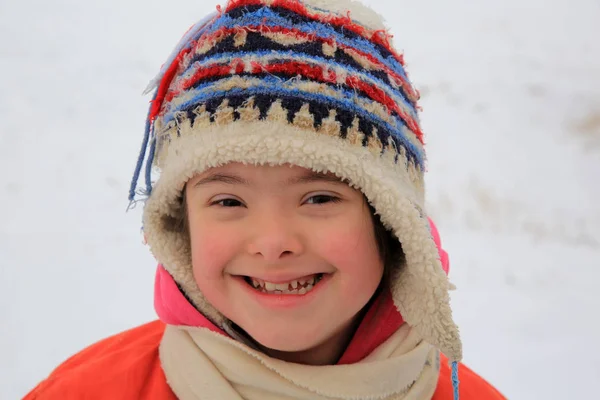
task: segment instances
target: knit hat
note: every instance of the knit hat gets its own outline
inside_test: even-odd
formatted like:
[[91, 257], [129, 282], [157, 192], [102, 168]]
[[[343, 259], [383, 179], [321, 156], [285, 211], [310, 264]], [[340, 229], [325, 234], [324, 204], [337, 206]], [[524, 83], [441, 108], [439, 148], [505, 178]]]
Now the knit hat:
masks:
[[[183, 38], [149, 89], [156, 88], [148, 116], [143, 144], [130, 191], [130, 201], [136, 202], [139, 194], [144, 197], [143, 229], [152, 253], [171, 275], [194, 305], [215, 324], [221, 327], [228, 323], [223, 315], [208, 303], [196, 284], [192, 271], [189, 236], [177, 226], [183, 215], [182, 191], [189, 178], [210, 168], [233, 162], [261, 165], [292, 164], [319, 172], [330, 172], [350, 182], [364, 193], [384, 224], [401, 242], [406, 260], [392, 271], [390, 288], [394, 302], [405, 321], [454, 362], [462, 358], [462, 346], [449, 304], [449, 281], [443, 270], [424, 207], [424, 187], [425, 153], [417, 103], [419, 96], [407, 77], [403, 57], [395, 49], [381, 17], [365, 6], [353, 0], [229, 0], [226, 6], [192, 27]], [[138, 191], [137, 182], [145, 162], [146, 188]]]

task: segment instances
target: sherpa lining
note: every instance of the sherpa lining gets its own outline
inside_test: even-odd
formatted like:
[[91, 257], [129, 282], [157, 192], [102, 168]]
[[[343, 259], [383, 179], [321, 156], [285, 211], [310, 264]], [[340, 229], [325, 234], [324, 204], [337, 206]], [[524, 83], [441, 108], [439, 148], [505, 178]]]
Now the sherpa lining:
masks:
[[394, 301], [404, 319], [429, 342], [435, 345], [452, 360], [461, 360], [462, 352], [458, 329], [452, 319], [448, 293], [449, 283], [440, 263], [438, 251], [430, 233], [427, 219], [422, 209], [423, 199], [422, 183], [417, 172], [410, 173], [410, 166], [402, 162], [395, 164], [392, 157], [382, 156], [343, 140], [307, 130], [284, 122], [262, 121], [249, 122], [240, 120], [221, 126], [215, 125], [207, 126], [199, 133], [184, 121], [178, 125], [180, 138], [173, 132], [173, 139], [160, 162], [161, 176], [145, 207], [144, 227], [152, 252], [173, 276], [200, 310], [218, 326], [222, 326], [224, 317], [207, 302], [196, 285], [192, 271], [189, 239], [185, 234], [169, 230], [169, 221], [180, 218], [181, 208], [181, 193], [185, 183], [195, 175], [209, 168], [233, 162], [261, 165], [279, 165], [288, 163], [320, 172], [329, 171], [349, 181], [363, 192], [380, 215], [384, 225], [394, 233], [402, 244], [408, 266], [402, 270], [393, 272], [391, 288]]

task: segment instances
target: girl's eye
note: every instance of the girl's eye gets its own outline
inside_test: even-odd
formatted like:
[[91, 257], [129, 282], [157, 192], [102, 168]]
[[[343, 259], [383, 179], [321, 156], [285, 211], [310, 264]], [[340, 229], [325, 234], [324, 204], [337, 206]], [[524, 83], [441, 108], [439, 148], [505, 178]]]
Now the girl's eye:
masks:
[[215, 205], [226, 208], [237, 207], [243, 206], [243, 204], [238, 200], [231, 198], [226, 198], [224, 199], [218, 200], [211, 203], [211, 205]]
[[337, 197], [328, 195], [317, 195], [310, 197], [307, 201], [307, 203], [312, 204], [320, 205], [328, 203], [336, 203], [341, 201], [341, 199]]

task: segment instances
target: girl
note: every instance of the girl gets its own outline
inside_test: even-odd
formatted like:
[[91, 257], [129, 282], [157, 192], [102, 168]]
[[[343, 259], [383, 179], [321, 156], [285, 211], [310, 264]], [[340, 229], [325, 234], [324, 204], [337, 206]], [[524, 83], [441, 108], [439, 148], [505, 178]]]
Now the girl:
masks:
[[130, 200], [135, 202], [137, 182], [145, 161], [144, 233], [159, 264], [156, 276], [155, 305], [160, 320], [101, 341], [63, 363], [25, 399], [417, 399], [503, 399], [497, 391], [466, 367], [461, 367], [461, 387], [457, 376], [463, 349], [449, 304], [446, 254], [441, 250], [437, 232], [425, 214], [423, 177], [425, 157], [416, 103], [419, 96], [407, 78], [402, 55], [395, 50], [379, 15], [353, 0], [232, 0], [188, 31], [157, 78], [142, 149], [132, 184]]

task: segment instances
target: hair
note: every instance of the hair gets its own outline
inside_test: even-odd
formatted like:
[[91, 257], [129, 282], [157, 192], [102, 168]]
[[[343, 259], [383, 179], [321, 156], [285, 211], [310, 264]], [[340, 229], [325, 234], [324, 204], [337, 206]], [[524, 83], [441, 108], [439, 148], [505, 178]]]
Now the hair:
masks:
[[[382, 279], [380, 287], [389, 285], [392, 273], [395, 268], [401, 268], [406, 264], [405, 255], [399, 240], [390, 230], [386, 229], [380, 217], [373, 206], [369, 203], [367, 198], [363, 194], [364, 202], [368, 206], [374, 231], [374, 235], [380, 257], [384, 267]], [[180, 218], [175, 223], [174, 228], [176, 231], [185, 233], [190, 239], [188, 210], [186, 196], [186, 190], [184, 187], [181, 197], [181, 205], [183, 212], [179, 214]]]
[[[384, 266], [382, 281], [382, 285], [389, 285], [392, 273], [394, 268], [401, 268], [406, 264], [405, 255], [399, 240], [390, 230], [386, 229], [379, 216], [376, 212], [373, 206], [369, 204], [369, 208], [373, 225], [375, 238], [380, 256]], [[364, 201], [367, 201], [366, 196]]]

